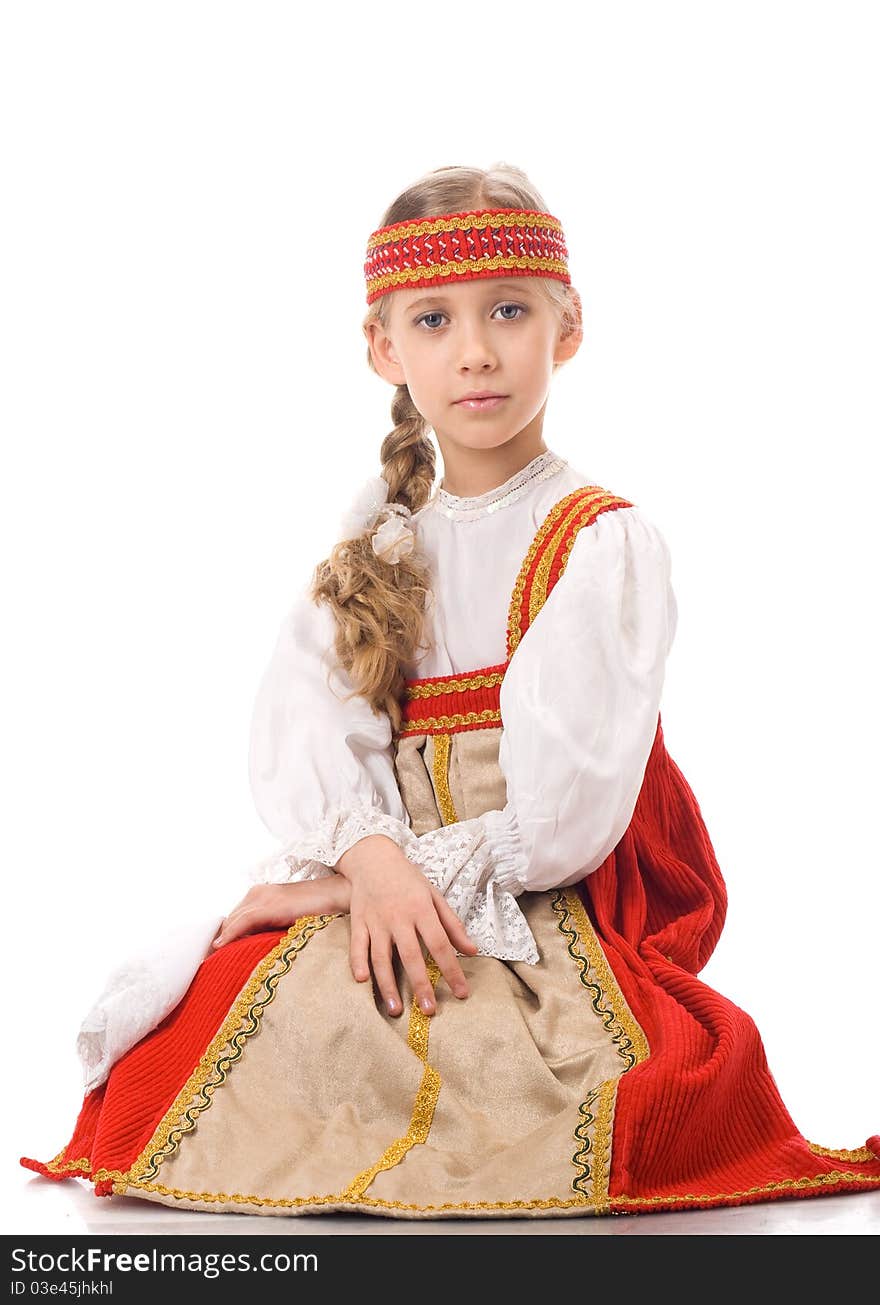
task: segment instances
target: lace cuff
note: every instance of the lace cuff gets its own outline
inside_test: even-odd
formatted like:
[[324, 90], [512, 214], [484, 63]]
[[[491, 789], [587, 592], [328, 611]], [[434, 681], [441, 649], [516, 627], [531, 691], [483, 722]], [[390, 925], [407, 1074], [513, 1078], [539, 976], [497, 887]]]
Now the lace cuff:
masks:
[[508, 882], [515, 882], [520, 865], [515, 844], [515, 827], [504, 822], [504, 831], [496, 820], [487, 828], [486, 815], [501, 816], [501, 812], [491, 812], [470, 820], [458, 822], [430, 831], [416, 839], [414, 849], [405, 848], [408, 858], [418, 864], [428, 879], [444, 896], [478, 947], [478, 953], [504, 960], [523, 961], [534, 964], [540, 959], [536, 943], [526, 920], [516, 901], [516, 895], [500, 879], [494, 849], [498, 847]]
[[377, 833], [390, 837], [443, 895], [478, 946], [478, 954], [533, 963], [539, 960], [537, 945], [515, 897], [524, 890], [525, 861], [514, 812], [490, 811], [479, 817], [445, 826], [417, 837], [408, 825], [384, 812], [380, 807], [364, 805], [354, 808], [335, 808], [314, 832], [292, 842], [262, 860], [249, 872], [252, 883], [284, 883], [330, 876], [341, 855], [362, 838]]
[[515, 809], [510, 805], [502, 810], [491, 809], [478, 818], [485, 830], [496, 881], [500, 886], [516, 896], [526, 891], [528, 862], [522, 843]]
[[362, 838], [375, 834], [384, 834], [405, 849], [415, 843], [415, 836], [409, 826], [375, 805], [362, 805], [355, 807], [333, 808], [318, 827], [307, 835], [294, 840], [257, 863], [250, 872], [251, 881], [257, 883], [282, 883], [326, 877], [334, 873], [335, 864], [347, 850]]

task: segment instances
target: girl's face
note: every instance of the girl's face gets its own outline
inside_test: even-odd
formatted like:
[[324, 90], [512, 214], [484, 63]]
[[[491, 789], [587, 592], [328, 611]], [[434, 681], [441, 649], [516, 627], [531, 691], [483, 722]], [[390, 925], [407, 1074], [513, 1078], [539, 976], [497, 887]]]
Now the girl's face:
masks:
[[[582, 333], [579, 327], [560, 342], [560, 323], [552, 305], [530, 277], [476, 279], [449, 286], [400, 290], [392, 293], [388, 328], [373, 320], [365, 328], [376, 370], [394, 385], [406, 384], [415, 406], [435, 432], [443, 448], [447, 442], [470, 449], [497, 448], [524, 430], [542, 413], [549, 391], [554, 365], [570, 358], [578, 348]], [[485, 407], [462, 402], [471, 392], [488, 392], [503, 397]], [[578, 309], [581, 303], [572, 290]]]

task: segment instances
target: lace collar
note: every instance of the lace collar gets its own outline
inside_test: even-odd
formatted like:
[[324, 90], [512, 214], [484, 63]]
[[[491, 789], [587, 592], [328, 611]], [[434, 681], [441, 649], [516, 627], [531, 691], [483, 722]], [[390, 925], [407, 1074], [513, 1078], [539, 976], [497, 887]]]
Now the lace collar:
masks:
[[566, 461], [548, 448], [501, 484], [479, 495], [469, 496], [455, 495], [438, 486], [429, 502], [438, 513], [452, 520], [471, 521], [490, 515], [515, 502], [530, 490], [532, 486], [559, 472], [567, 465]]

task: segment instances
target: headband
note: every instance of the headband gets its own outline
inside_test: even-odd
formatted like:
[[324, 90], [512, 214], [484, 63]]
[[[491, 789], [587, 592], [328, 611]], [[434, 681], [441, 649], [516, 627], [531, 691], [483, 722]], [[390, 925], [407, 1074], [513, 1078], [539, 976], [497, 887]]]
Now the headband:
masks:
[[551, 214], [523, 208], [494, 208], [441, 214], [379, 228], [369, 237], [364, 268], [368, 304], [397, 289], [454, 284], [461, 280], [507, 276], [550, 277], [570, 284], [565, 241], [560, 221]]

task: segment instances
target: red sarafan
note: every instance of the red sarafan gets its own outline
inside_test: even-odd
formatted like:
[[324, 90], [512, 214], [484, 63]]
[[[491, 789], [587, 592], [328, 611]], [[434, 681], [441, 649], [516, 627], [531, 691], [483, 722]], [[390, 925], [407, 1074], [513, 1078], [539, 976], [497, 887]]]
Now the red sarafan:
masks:
[[[829, 1149], [802, 1136], [779, 1095], [755, 1024], [745, 1012], [697, 977], [714, 950], [725, 919], [726, 888], [697, 799], [666, 747], [657, 697], [663, 672], [654, 656], [633, 655], [621, 672], [616, 652], [642, 628], [642, 603], [662, 611], [640, 565], [663, 560], [656, 536], [631, 502], [591, 483], [547, 450], [491, 493], [460, 501], [443, 495], [420, 514], [439, 523], [428, 545], [447, 548], [502, 509], [522, 524], [509, 601], [504, 655], [455, 673], [406, 677], [402, 725], [395, 731], [389, 760], [402, 804], [401, 845], [453, 887], [477, 858], [483, 873], [457, 900], [482, 927], [480, 955], [461, 958], [471, 994], [461, 1002], [445, 989], [429, 956], [437, 1013], [422, 1015], [401, 970], [404, 1018], [391, 1019], [372, 985], [352, 982], [348, 915], [302, 917], [289, 928], [244, 937], [202, 960], [181, 1002], [112, 1066], [105, 1081], [86, 1096], [70, 1141], [51, 1161], [21, 1160], [50, 1179], [84, 1177], [99, 1195], [127, 1195], [189, 1209], [273, 1215], [345, 1210], [402, 1218], [547, 1217], [685, 1210], [880, 1188], [880, 1136], [852, 1150]], [[583, 745], [585, 759], [614, 744], [624, 750], [621, 765], [576, 767], [553, 807], [541, 785], [554, 754]], [[597, 681], [597, 675], [624, 675], [644, 716], [627, 736], [615, 713], [624, 680]], [[516, 836], [529, 847], [527, 879], [512, 850]], [[506, 802], [515, 806], [519, 823], [500, 823]], [[304, 657], [293, 665], [314, 694]], [[619, 599], [602, 601], [610, 584], [621, 586]], [[547, 749], [533, 765], [524, 749]], [[589, 637], [598, 651], [591, 663], [584, 652]], [[296, 692], [286, 671], [283, 692]]]

